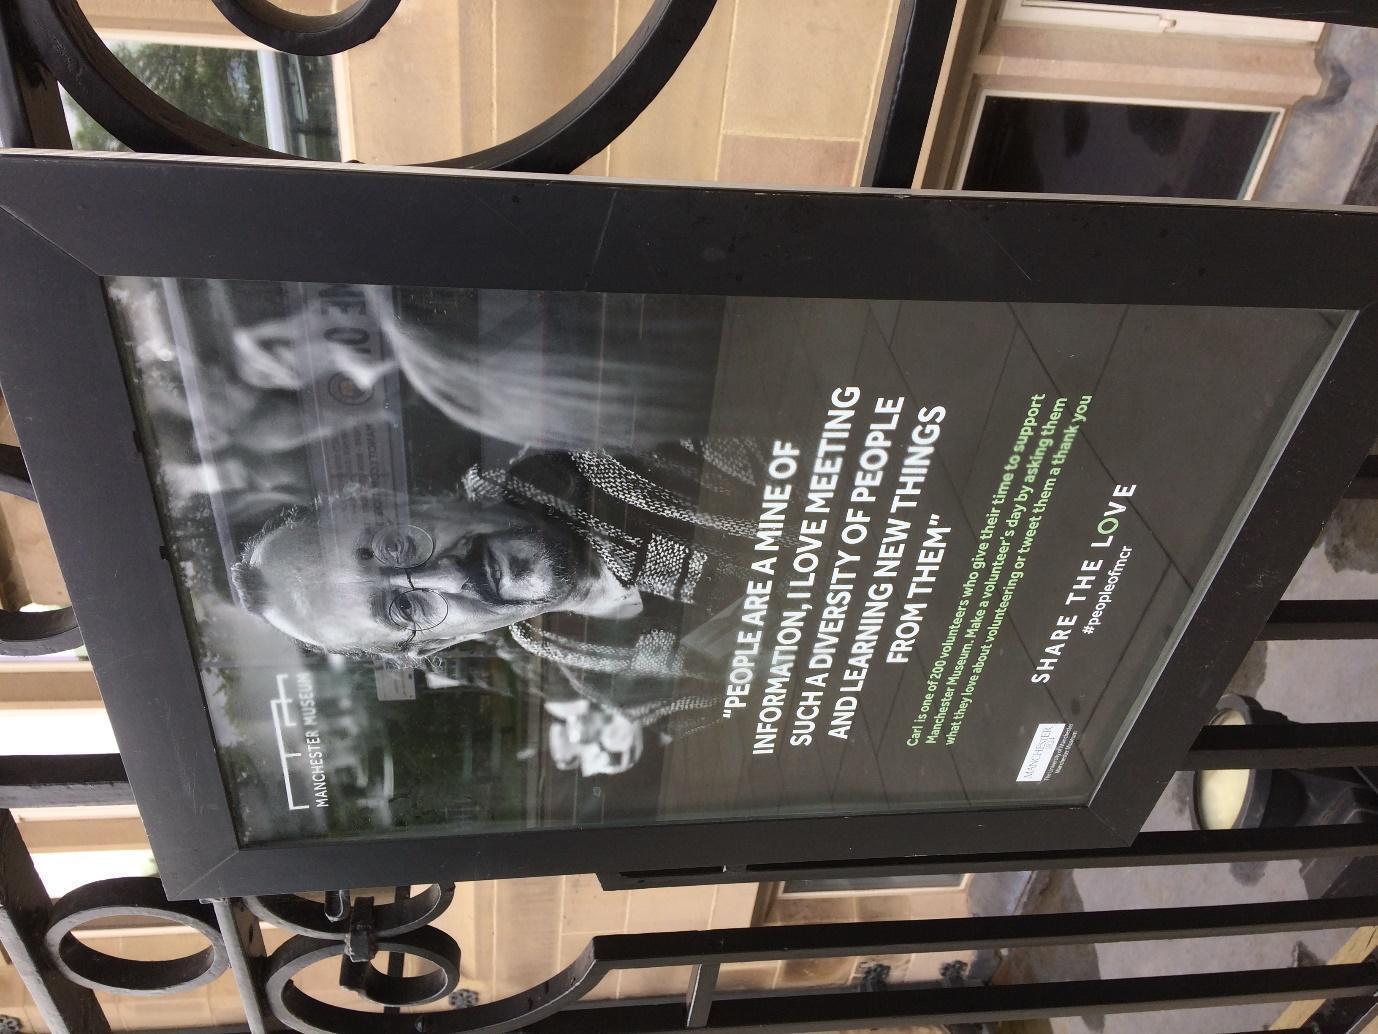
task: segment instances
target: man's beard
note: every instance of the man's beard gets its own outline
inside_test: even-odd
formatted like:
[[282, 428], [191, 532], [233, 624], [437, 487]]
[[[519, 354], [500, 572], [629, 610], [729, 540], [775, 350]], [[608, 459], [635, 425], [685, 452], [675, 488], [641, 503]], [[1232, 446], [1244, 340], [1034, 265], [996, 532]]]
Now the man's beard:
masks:
[[480, 599], [497, 608], [520, 606], [537, 606], [557, 603], [569, 597], [580, 579], [591, 568], [590, 549], [580, 536], [565, 524], [552, 522], [543, 527], [527, 527], [506, 532], [503, 537], [507, 540], [520, 539], [534, 545], [533, 563], [540, 564], [547, 570], [550, 589], [547, 593], [517, 598], [506, 596], [496, 589], [485, 572], [472, 580], [473, 590]]

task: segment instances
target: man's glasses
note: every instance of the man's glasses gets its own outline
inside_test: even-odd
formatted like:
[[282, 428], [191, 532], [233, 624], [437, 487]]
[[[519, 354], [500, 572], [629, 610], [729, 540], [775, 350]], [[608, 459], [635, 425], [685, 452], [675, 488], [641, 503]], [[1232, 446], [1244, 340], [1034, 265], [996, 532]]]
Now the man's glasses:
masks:
[[410, 572], [428, 562], [435, 552], [435, 541], [431, 534], [420, 528], [410, 525], [388, 525], [376, 531], [366, 549], [367, 554], [382, 567], [401, 571], [411, 588], [393, 596], [387, 603], [387, 613], [390, 620], [400, 628], [409, 629], [412, 634], [402, 646], [410, 645], [416, 634], [437, 627], [448, 616], [448, 604], [445, 597], [437, 591], [415, 585]]

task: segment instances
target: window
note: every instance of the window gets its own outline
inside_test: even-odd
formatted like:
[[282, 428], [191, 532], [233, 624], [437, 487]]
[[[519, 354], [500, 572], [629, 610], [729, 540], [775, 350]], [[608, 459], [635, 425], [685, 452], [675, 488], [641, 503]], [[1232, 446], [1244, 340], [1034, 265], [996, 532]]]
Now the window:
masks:
[[[340, 149], [332, 63], [328, 57], [305, 57], [254, 49], [129, 40], [110, 41], [112, 52], [143, 82], [161, 97], [203, 122], [248, 141], [317, 160], [340, 160]], [[74, 147], [80, 150], [120, 150], [124, 148], [64, 94], [64, 101]]]
[[977, 120], [957, 182], [967, 190], [1228, 199], [1248, 199], [1255, 189], [1281, 115], [1276, 109], [1190, 106], [1169, 102], [1141, 102], [989, 92], [980, 97]]
[[1322, 23], [1268, 18], [1221, 15], [1120, 5], [1105, 5], [1066, 0], [1005, 0], [1001, 14], [1004, 21], [1158, 33], [1186, 34], [1312, 42], [1318, 41], [1324, 27]]

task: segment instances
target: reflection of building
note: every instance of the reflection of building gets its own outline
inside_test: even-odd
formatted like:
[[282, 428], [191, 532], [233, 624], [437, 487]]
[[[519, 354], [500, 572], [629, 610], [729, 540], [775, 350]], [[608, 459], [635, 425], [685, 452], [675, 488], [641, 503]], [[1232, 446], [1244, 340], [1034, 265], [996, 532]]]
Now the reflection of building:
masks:
[[[1315, 56], [1321, 25], [1150, 11], [1095, 10], [1060, 0], [1006, 0], [982, 4], [976, 0], [958, 5], [968, 12], [951, 44], [952, 63], [916, 181], [918, 186], [1098, 193], [1188, 193], [1183, 188], [1212, 171], [1221, 178], [1208, 185], [1222, 196], [1252, 197], [1293, 107], [1322, 88]], [[1008, 152], [1023, 145], [1045, 161], [1035, 170]], [[1157, 164], [1162, 182], [1139, 179], [1145, 164]], [[1041, 172], [1041, 186], [1027, 174]]]
[[[923, 187], [1112, 192], [1201, 190], [1245, 198], [1258, 192], [1298, 103], [1322, 90], [1317, 27], [1289, 23], [1085, 8], [1058, 0], [961, 0], [942, 90], [914, 182]], [[316, 154], [386, 163], [430, 160], [487, 146], [520, 131], [557, 109], [603, 67], [649, 6], [649, 0], [407, 0], [378, 39], [350, 53], [310, 65], [258, 54], [209, 5], [160, 0], [86, 0], [83, 8], [111, 41], [244, 49], [248, 104], [259, 104], [267, 142]], [[895, 14], [896, 0], [724, 0], [668, 89], [622, 138], [580, 170], [588, 174], [669, 179], [844, 186], [858, 181]], [[965, 887], [756, 885], [603, 893], [591, 876], [471, 884], [461, 888], [445, 923], [466, 949], [463, 985], [488, 1002], [539, 982], [567, 964], [596, 933], [963, 914], [970, 908]], [[27, 840], [54, 879], [70, 858], [83, 859], [81, 878], [143, 870], [148, 849], [136, 814], [123, 810], [21, 816]], [[70, 743], [75, 725], [99, 720], [99, 697], [80, 661], [0, 675], [0, 710], [24, 711]], [[858, 984], [868, 963], [890, 964], [892, 983], [936, 979], [941, 956], [728, 966], [722, 989]], [[228, 974], [209, 988], [170, 999], [106, 999], [111, 1018], [125, 1029], [232, 1022], [239, 1002]], [[6, 585], [7, 602], [63, 602], [54, 564], [38, 560], [34, 515], [7, 501], [0, 505], [20, 563]], [[154, 927], [104, 931], [130, 954], [165, 958], [185, 952], [182, 935]], [[597, 993], [631, 998], [684, 988], [686, 970], [627, 973]], [[38, 1030], [13, 969], [0, 959], [0, 1014], [17, 1015]], [[332, 0], [294, 0], [295, 10], [328, 10]], [[336, 141], [322, 146], [318, 127], [334, 123]], [[315, 974], [323, 994], [336, 975]], [[1151, 157], [1156, 179], [1141, 178]]]
[[[1011, 144], [1023, 141], [1045, 160], [1043, 189], [1081, 188], [1109, 194], [1136, 185], [1113, 176], [1130, 143], [1171, 174], [1149, 188], [1201, 182], [1246, 196], [1253, 192], [1295, 104], [1322, 89], [1316, 58], [1321, 25], [1130, 9], [1094, 9], [1066, 0], [960, 0], [939, 103], [915, 182], [925, 187], [1032, 186], [1009, 162]], [[857, 182], [895, 15], [895, 0], [812, 0], [804, 11], [796, 0], [741, 0], [719, 3], [703, 34], [667, 89], [624, 136], [580, 170], [591, 174], [693, 180], [843, 185]], [[555, 111], [598, 74], [650, 5], [649, 0], [569, 0], [563, 3], [408, 0], [375, 41], [334, 59], [330, 90], [308, 71], [314, 90], [291, 90], [292, 69], [266, 62], [265, 94], [323, 102], [334, 92], [341, 156], [369, 162], [416, 162], [460, 154], [506, 139]], [[90, 0], [83, 7], [109, 39], [225, 46], [243, 42], [211, 7], [160, 0]], [[1052, 144], [1075, 144], [1078, 121], [1091, 126], [1074, 163], [1058, 164]], [[1003, 155], [1002, 180], [971, 160], [994, 152]], [[288, 120], [305, 117], [289, 103], [264, 105]], [[1104, 184], [1071, 175], [1089, 166], [1111, 176]], [[331, 0], [304, 0], [297, 8], [328, 10]], [[1125, 120], [1141, 124], [1139, 136], [1121, 132]]]

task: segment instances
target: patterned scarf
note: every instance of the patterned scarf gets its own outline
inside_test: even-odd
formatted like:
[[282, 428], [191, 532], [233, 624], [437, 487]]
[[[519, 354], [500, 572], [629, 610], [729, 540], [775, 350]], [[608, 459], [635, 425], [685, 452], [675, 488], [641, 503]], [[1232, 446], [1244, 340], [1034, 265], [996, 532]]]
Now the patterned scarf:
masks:
[[[755, 522], [729, 513], [754, 499], [763, 462], [758, 447], [750, 440], [720, 439], [704, 442], [686, 440], [635, 460], [646, 474], [608, 453], [588, 451], [544, 455], [550, 460], [549, 468], [541, 466], [542, 454], [520, 457], [508, 470], [469, 469], [463, 483], [470, 499], [516, 503], [543, 508], [575, 529], [617, 581], [646, 595], [686, 604], [701, 603], [712, 609], [725, 587], [733, 597], [742, 591], [746, 580], [733, 554], [740, 550], [714, 545], [711, 539], [741, 540], [755, 537]], [[674, 631], [654, 628], [642, 632], [632, 645], [591, 642], [544, 629], [528, 621], [509, 626], [512, 639], [530, 654], [574, 671], [636, 677], [669, 678], [704, 675], [685, 654]], [[646, 519], [631, 521], [639, 530], [620, 527], [594, 513], [586, 489]], [[568, 491], [537, 483], [547, 471], [562, 469], [574, 472], [583, 483]], [[686, 490], [694, 487], [705, 504], [693, 501]]]
[[[711, 558], [727, 563], [725, 552], [691, 539], [693, 529], [703, 529], [733, 538], [752, 538], [757, 530], [753, 521], [703, 508], [679, 491], [657, 482], [607, 452], [582, 451], [564, 454], [591, 489], [636, 511], [671, 525], [671, 529], [637, 532], [618, 527], [565, 496], [542, 487], [510, 468], [501, 472], [472, 467], [465, 475], [464, 486], [469, 498], [487, 501], [515, 501], [537, 506], [554, 513], [580, 534], [610, 573], [623, 585], [660, 598], [686, 603], [697, 603], [700, 583]], [[678, 448], [702, 461], [700, 476], [704, 495], [738, 503], [743, 490], [755, 486], [753, 446], [734, 439], [705, 444], [686, 440]], [[646, 459], [651, 466], [682, 478], [691, 472], [674, 459], [653, 454]], [[681, 533], [671, 530], [677, 524], [684, 528]]]

